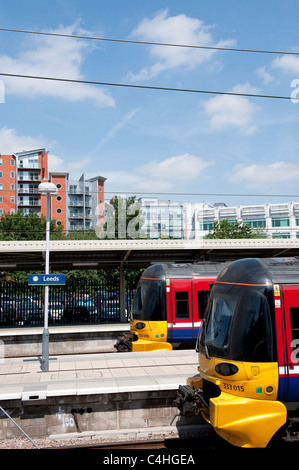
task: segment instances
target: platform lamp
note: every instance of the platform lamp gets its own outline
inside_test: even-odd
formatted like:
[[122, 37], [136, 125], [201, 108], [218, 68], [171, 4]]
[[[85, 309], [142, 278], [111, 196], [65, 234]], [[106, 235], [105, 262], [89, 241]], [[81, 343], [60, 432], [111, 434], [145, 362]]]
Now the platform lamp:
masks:
[[[49, 274], [49, 264], [50, 242], [50, 225], [51, 203], [51, 196], [57, 195], [58, 193], [56, 185], [50, 182], [45, 182], [38, 185], [38, 192], [42, 195], [46, 195], [47, 199], [46, 222], [46, 251], [45, 274]], [[42, 371], [49, 371], [49, 341], [48, 318], [48, 310], [49, 290], [49, 286], [45, 284], [44, 311], [44, 326], [42, 338], [42, 354], [41, 367]]]

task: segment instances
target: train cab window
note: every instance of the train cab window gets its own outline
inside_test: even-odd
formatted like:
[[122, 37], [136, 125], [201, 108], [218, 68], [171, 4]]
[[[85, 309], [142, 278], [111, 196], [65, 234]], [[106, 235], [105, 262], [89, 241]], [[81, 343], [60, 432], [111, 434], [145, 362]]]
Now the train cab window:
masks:
[[292, 330], [292, 340], [297, 339], [299, 339], [299, 307], [290, 307], [291, 328]]
[[176, 319], [185, 319], [189, 318], [189, 296], [188, 291], [176, 291], [175, 294], [175, 309]]

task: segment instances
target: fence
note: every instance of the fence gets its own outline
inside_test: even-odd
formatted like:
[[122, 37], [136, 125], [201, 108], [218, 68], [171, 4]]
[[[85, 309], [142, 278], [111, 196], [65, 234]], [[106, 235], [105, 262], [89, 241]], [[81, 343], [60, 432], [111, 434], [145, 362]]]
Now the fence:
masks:
[[[68, 282], [63, 286], [54, 286], [49, 287], [49, 302], [48, 317], [49, 325], [113, 322], [120, 322], [119, 281], [114, 282]], [[0, 281], [0, 327], [9, 326], [42, 326], [44, 322], [44, 286], [29, 286], [27, 282]], [[127, 319], [132, 300], [134, 295], [134, 286], [130, 286], [126, 282], [125, 309]]]

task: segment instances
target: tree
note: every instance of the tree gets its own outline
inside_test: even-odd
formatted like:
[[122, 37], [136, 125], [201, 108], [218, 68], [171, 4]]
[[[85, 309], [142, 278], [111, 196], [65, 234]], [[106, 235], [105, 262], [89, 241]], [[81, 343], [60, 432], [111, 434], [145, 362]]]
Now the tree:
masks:
[[244, 224], [238, 221], [234, 223], [230, 223], [227, 219], [220, 221], [215, 221], [213, 231], [211, 231], [203, 238], [208, 239], [238, 239], [267, 238], [267, 234], [259, 229], [252, 229], [248, 224]]
[[[45, 240], [46, 236], [46, 216], [40, 216], [34, 212], [24, 215], [18, 212], [17, 214], [4, 214], [0, 219], [0, 240], [19, 240], [17, 241], [26, 240]], [[63, 239], [64, 237], [62, 225], [57, 226], [55, 220], [50, 220], [50, 235], [51, 239]]]
[[76, 230], [70, 231], [66, 237], [69, 240], [94, 240], [98, 239], [98, 238], [94, 229], [89, 229], [85, 230], [81, 229], [83, 230]]
[[134, 196], [127, 198], [116, 196], [112, 199], [110, 211], [108, 209], [105, 225], [104, 223], [103, 231], [97, 231], [98, 238], [115, 239], [144, 239], [146, 237], [142, 229], [143, 220], [141, 210], [141, 204], [136, 201], [136, 196]]

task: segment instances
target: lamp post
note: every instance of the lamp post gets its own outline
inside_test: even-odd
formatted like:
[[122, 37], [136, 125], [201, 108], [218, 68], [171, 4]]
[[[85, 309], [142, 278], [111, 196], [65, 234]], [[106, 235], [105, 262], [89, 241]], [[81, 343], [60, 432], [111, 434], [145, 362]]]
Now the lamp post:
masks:
[[[50, 223], [51, 201], [51, 196], [56, 195], [57, 193], [57, 188], [55, 184], [48, 182], [39, 184], [38, 189], [39, 193], [47, 197], [46, 224], [46, 255], [45, 270], [45, 274], [49, 274], [49, 263], [50, 241]], [[44, 310], [44, 326], [42, 338], [42, 354], [41, 367], [42, 371], [49, 371], [49, 342], [48, 319], [48, 308], [49, 290], [49, 286], [45, 284]]]

